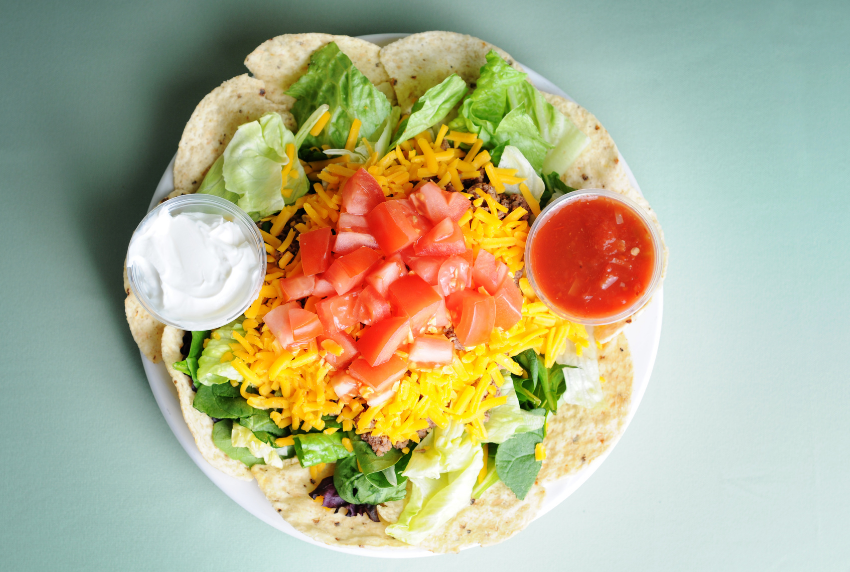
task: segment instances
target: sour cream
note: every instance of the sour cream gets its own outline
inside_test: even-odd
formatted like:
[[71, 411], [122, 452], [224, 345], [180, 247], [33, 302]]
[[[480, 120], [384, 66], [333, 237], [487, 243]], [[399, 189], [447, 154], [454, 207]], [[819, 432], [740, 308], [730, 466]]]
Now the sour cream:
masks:
[[200, 212], [180, 212], [175, 214], [166, 208], [160, 208], [137, 230], [128, 250], [127, 265], [133, 276], [132, 282], [141, 300], [165, 321], [187, 329], [208, 329], [223, 325], [243, 312], [256, 296], [265, 269], [256, 241], [234, 217]]

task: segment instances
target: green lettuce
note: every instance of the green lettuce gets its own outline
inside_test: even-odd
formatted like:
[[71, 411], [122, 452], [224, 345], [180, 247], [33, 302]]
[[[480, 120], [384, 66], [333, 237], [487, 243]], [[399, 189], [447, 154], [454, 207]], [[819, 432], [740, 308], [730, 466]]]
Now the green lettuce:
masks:
[[395, 486], [382, 487], [374, 485], [367, 478], [357, 467], [357, 458], [353, 455], [342, 459], [337, 463], [334, 474], [334, 485], [339, 496], [346, 501], [353, 504], [378, 504], [403, 499], [406, 495], [406, 483], [402, 482]]
[[541, 407], [553, 413], [557, 411], [557, 403], [566, 390], [565, 375], [564, 370], [574, 368], [575, 366], [555, 362], [550, 369], [545, 366], [543, 357], [538, 354], [531, 348], [511, 358], [525, 371], [523, 376], [511, 375], [515, 389], [522, 408], [531, 409]]
[[342, 445], [343, 433], [337, 432], [332, 434], [318, 433], [308, 433], [294, 436], [294, 444], [296, 454], [302, 467], [308, 467], [323, 463], [333, 463], [339, 459], [354, 455]]
[[297, 100], [291, 111], [300, 126], [320, 105], [328, 104], [331, 117], [326, 126], [318, 136], [306, 135], [304, 143], [305, 148], [321, 148], [323, 144], [333, 149], [343, 149], [354, 119], [361, 121], [359, 136], [370, 140], [391, 112], [391, 103], [353, 64], [333, 41], [332, 42], [312, 53], [308, 70], [286, 93]]
[[551, 202], [564, 195], [577, 190], [569, 186], [564, 183], [556, 172], [551, 172], [543, 175], [543, 181], [545, 186], [545, 190], [539, 200], [542, 209]]
[[575, 344], [568, 340], [566, 350], [556, 358], [557, 363], [562, 366], [566, 389], [559, 401], [565, 403], [576, 405], [586, 408], [594, 407], [604, 399], [604, 393], [601, 386], [598, 362], [598, 352], [592, 330], [588, 328], [588, 347], [583, 348], [582, 355], [578, 357]]
[[466, 82], [456, 74], [452, 74], [440, 83], [426, 91], [417, 101], [413, 107], [409, 116], [398, 126], [390, 148], [394, 148], [400, 143], [416, 136], [444, 119], [448, 114], [467, 92]]
[[393, 131], [393, 127], [397, 124], [400, 117], [400, 108], [396, 106], [392, 108], [390, 114], [379, 127], [373, 136], [373, 140], [366, 139], [370, 142], [368, 146], [362, 142], [362, 137], [360, 142], [352, 152], [346, 149], [328, 149], [323, 152], [328, 156], [337, 156], [346, 155], [351, 156], [351, 160], [365, 163], [369, 158], [372, 152], [376, 152], [379, 158], [385, 156], [390, 149], [390, 141]]
[[200, 385], [194, 398], [193, 406], [198, 410], [214, 419], [237, 419], [252, 416], [256, 410], [248, 404], [246, 400], [240, 394], [239, 387], [235, 387], [228, 383], [213, 385]]
[[[545, 185], [543, 180], [537, 174], [534, 168], [523, 153], [516, 147], [509, 145], [505, 147], [498, 164], [500, 168], [514, 169], [518, 170], [515, 176], [525, 178], [524, 184], [527, 186], [531, 195], [540, 201], [541, 197], [545, 191]], [[505, 192], [512, 194], [520, 194], [519, 184], [505, 184]]]
[[231, 439], [231, 443], [234, 448], [247, 448], [253, 457], [262, 458], [266, 464], [278, 468], [284, 467], [282, 461], [273, 447], [257, 438], [252, 431], [244, 427], [237, 423], [233, 423]]
[[[211, 385], [222, 384], [230, 380], [243, 381], [242, 375], [233, 368], [230, 361], [221, 364], [221, 359], [224, 354], [231, 351], [230, 345], [236, 341], [232, 335], [234, 331], [244, 336], [245, 332], [241, 324], [244, 318], [240, 317], [233, 322], [215, 330], [209, 340], [198, 361], [198, 382], [203, 385]], [[215, 339], [217, 333], [220, 339]]]
[[212, 439], [214, 444], [230, 458], [241, 462], [250, 467], [256, 464], [264, 464], [264, 459], [253, 455], [247, 447], [237, 447], [233, 445], [232, 438], [234, 422], [228, 419], [215, 422], [212, 432]]
[[193, 382], [197, 383], [198, 359], [202, 353], [204, 340], [209, 337], [210, 331], [192, 331], [192, 341], [186, 358], [179, 362], [174, 362], [173, 367], [183, 373], [191, 376]]
[[505, 382], [500, 389], [502, 395], [508, 396], [506, 403], [490, 410], [489, 420], [484, 423], [484, 427], [487, 433], [487, 442], [499, 444], [506, 441], [515, 435], [520, 433], [538, 430], [544, 425], [545, 418], [522, 409], [513, 386], [513, 382], [509, 374], [503, 373], [506, 378]]

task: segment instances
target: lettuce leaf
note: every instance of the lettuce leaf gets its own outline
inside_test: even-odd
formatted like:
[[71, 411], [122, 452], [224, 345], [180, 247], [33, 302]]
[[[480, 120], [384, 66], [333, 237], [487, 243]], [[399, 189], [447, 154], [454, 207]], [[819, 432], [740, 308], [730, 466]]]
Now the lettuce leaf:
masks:
[[441, 121], [461, 99], [467, 91], [466, 82], [456, 74], [452, 74], [437, 85], [426, 91], [417, 101], [413, 107], [409, 116], [398, 126], [390, 148], [394, 148], [400, 143], [414, 137]]
[[241, 395], [238, 387], [234, 387], [229, 382], [216, 385], [200, 385], [193, 401], [194, 408], [214, 419], [238, 419], [252, 416], [256, 410], [249, 405]]
[[327, 145], [334, 149], [343, 149], [354, 119], [361, 121], [359, 136], [370, 140], [391, 111], [391, 106], [385, 95], [375, 88], [333, 41], [332, 42], [312, 53], [308, 70], [286, 93], [297, 100], [290, 111], [301, 126], [316, 108], [324, 104], [328, 104], [331, 117], [327, 125], [318, 136], [306, 135], [303, 145], [309, 148]]
[[323, 463], [332, 463], [339, 459], [354, 455], [342, 445], [343, 433], [337, 432], [332, 434], [318, 433], [309, 433], [294, 436], [294, 441], [296, 454], [302, 467], [308, 467]]
[[257, 438], [251, 430], [239, 424], [234, 422], [232, 428], [231, 443], [234, 448], [247, 448], [251, 455], [258, 458], [262, 458], [266, 464], [278, 468], [284, 467], [282, 461], [273, 447]]
[[587, 329], [589, 346], [582, 349], [581, 356], [577, 355], [577, 349], [574, 343], [568, 340], [566, 348], [562, 354], [556, 358], [556, 362], [564, 367], [563, 373], [567, 389], [558, 401], [586, 408], [594, 407], [604, 399], [604, 393], [601, 386], [598, 362], [598, 353], [592, 329]]
[[390, 114], [379, 127], [374, 134], [374, 140], [366, 140], [370, 142], [368, 146], [361, 141], [352, 152], [346, 149], [330, 149], [323, 151], [326, 156], [337, 156], [346, 155], [351, 156], [351, 160], [365, 163], [374, 151], [380, 159], [387, 154], [391, 147], [389, 145], [393, 130], [393, 127], [397, 124], [400, 117], [400, 108], [396, 106], [392, 108]]
[[[230, 362], [221, 363], [221, 359], [224, 354], [231, 351], [230, 344], [236, 342], [231, 333], [235, 331], [241, 335], [246, 334], [241, 323], [245, 319], [241, 317], [233, 322], [213, 331], [212, 336], [198, 361], [198, 382], [203, 385], [211, 385], [222, 384], [230, 380], [243, 381], [242, 375], [233, 368]], [[215, 339], [217, 333], [220, 339]]]
[[353, 504], [370, 504], [375, 505], [386, 502], [403, 499], [406, 495], [406, 482], [402, 482], [395, 486], [387, 487], [379, 487], [370, 482], [365, 475], [358, 470], [356, 457], [352, 455], [341, 460], [336, 466], [333, 479], [334, 485], [338, 495], [344, 500]]
[[[517, 108], [510, 111], [502, 120], [494, 133], [493, 139], [498, 147], [513, 146], [518, 148], [537, 172], [541, 170], [548, 151], [553, 146], [542, 138], [530, 115], [521, 108]], [[501, 158], [501, 153], [492, 153], [492, 160], [498, 163]]]
[[520, 433], [538, 430], [544, 425], [545, 418], [522, 409], [513, 386], [513, 382], [509, 373], [503, 373], [505, 381], [500, 390], [502, 395], [507, 395], [506, 403], [490, 410], [490, 418], [484, 424], [487, 435], [487, 442], [501, 444], [515, 435]]
[[241, 462], [250, 467], [256, 464], [263, 464], [264, 460], [251, 454], [250, 450], [246, 447], [235, 447], [232, 443], [232, 431], [234, 424], [233, 420], [226, 419], [215, 423], [212, 430], [212, 439], [214, 444], [230, 458]]
[[[498, 446], [495, 456], [495, 467], [500, 480], [514, 492], [518, 499], [523, 500], [534, 483], [542, 465], [542, 461], [537, 461], [535, 457], [535, 448], [537, 444], [542, 442], [545, 436], [545, 429], [542, 425], [539, 430], [517, 434]], [[539, 409], [535, 410], [545, 422], [545, 411]]]
[[198, 380], [197, 374], [198, 366], [198, 361], [203, 349], [203, 342], [209, 335], [211, 331], [192, 331], [192, 341], [186, 358], [179, 362], [174, 362], [173, 367], [187, 375], [190, 375], [195, 384]]
[[[518, 170], [516, 176], [521, 177], [526, 179], [524, 183], [528, 188], [531, 195], [540, 200], [545, 191], [545, 185], [543, 180], [537, 174], [534, 168], [521, 151], [516, 147], [509, 145], [505, 147], [498, 164], [500, 168], [514, 169]], [[505, 184], [505, 192], [512, 194], [520, 194], [519, 184]]]
[[564, 183], [556, 172], [551, 172], [543, 175], [543, 179], [545, 187], [545, 191], [539, 199], [540, 207], [544, 208], [551, 202], [564, 195], [577, 190], [569, 186]]

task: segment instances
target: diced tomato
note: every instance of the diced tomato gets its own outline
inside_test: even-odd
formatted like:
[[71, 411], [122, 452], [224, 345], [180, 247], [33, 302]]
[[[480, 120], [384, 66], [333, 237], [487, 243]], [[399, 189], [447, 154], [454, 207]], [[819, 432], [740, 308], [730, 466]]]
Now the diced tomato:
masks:
[[316, 313], [296, 307], [289, 310], [289, 318], [295, 344], [301, 344], [314, 339], [323, 333], [324, 329]]
[[387, 389], [390, 389], [394, 383], [402, 378], [408, 369], [407, 362], [394, 353], [387, 361], [377, 366], [371, 366], [363, 357], [356, 359], [348, 369], [348, 373], [357, 380], [369, 386], [379, 393]]
[[334, 238], [331, 227], [326, 227], [302, 233], [299, 237], [302, 268], [306, 276], [310, 276], [324, 272], [331, 265], [331, 252], [334, 246]]
[[312, 295], [315, 289], [316, 278], [312, 275], [308, 276], [302, 276], [287, 278], [282, 278], [279, 280], [280, 288], [287, 298], [287, 301], [302, 299]]
[[358, 298], [358, 317], [359, 321], [366, 325], [373, 325], [390, 316], [391, 312], [390, 306], [386, 299], [372, 285], [367, 285], [361, 292]]
[[413, 226], [418, 231], [420, 236], [428, 232], [432, 228], [433, 223], [419, 213], [410, 199], [400, 199], [396, 201], [401, 206], [404, 213], [408, 218]]
[[365, 282], [376, 289], [385, 298], [388, 294], [388, 289], [390, 284], [407, 274], [407, 269], [398, 254], [388, 259], [382, 264], [380, 264], [366, 276]]
[[505, 278], [494, 295], [496, 313], [495, 322], [495, 326], [506, 330], [510, 328], [520, 320], [522, 313], [523, 295], [512, 279]]
[[344, 368], [360, 353], [352, 336], [345, 331], [327, 332], [317, 338], [317, 342], [321, 348], [322, 341], [329, 340], [334, 342], [343, 349], [343, 353], [339, 357], [330, 352], [325, 353], [324, 358], [327, 363], [337, 370]]
[[459, 225], [447, 217], [438, 223], [426, 234], [415, 243], [414, 250], [417, 256], [450, 256], [456, 254], [462, 254], [466, 251], [466, 247], [463, 235]]
[[501, 261], [496, 261], [494, 255], [487, 251], [482, 249], [479, 251], [472, 269], [472, 277], [476, 286], [483, 286], [491, 295], [495, 293], [507, 274], [508, 270], [507, 266]]
[[365, 233], [370, 233], [368, 222], [365, 215], [358, 215], [342, 212], [344, 213], [340, 213], [337, 225], [338, 231], [347, 231]]
[[[475, 346], [489, 341], [490, 335], [495, 325], [495, 316], [496, 312], [495, 301], [492, 296], [482, 294], [473, 290], [465, 290], [454, 294], [447, 301], [447, 305], [453, 317], [454, 329], [459, 342], [466, 347]], [[459, 309], [459, 319], [455, 318]]]
[[410, 269], [425, 280], [429, 285], [438, 285], [439, 271], [446, 258], [433, 256], [423, 256], [421, 257], [414, 257], [410, 259], [409, 264]]
[[297, 302], [290, 302], [281, 305], [265, 314], [263, 320], [277, 340], [280, 345], [284, 347], [288, 347], [294, 343], [294, 339], [292, 329], [290, 323], [289, 311], [294, 308], [301, 308]]
[[454, 344], [444, 336], [440, 335], [423, 335], [415, 338], [409, 353], [409, 360], [422, 366], [427, 367], [434, 367], [451, 363], [454, 355]]
[[364, 246], [335, 260], [324, 274], [323, 278], [329, 281], [333, 286], [338, 295], [344, 294], [361, 283], [369, 270], [383, 256], [377, 251]]
[[357, 300], [359, 292], [350, 292], [340, 296], [334, 296], [321, 301], [316, 304], [316, 310], [325, 332], [336, 332], [350, 327], [357, 323]]
[[437, 292], [420, 277], [414, 274], [403, 277], [391, 284], [389, 288], [389, 299], [397, 315], [407, 316], [410, 320], [412, 329], [417, 333], [435, 315], [443, 298]]
[[361, 247], [366, 247], [377, 250], [378, 244], [374, 236], [370, 234], [361, 232], [356, 232], [342, 231], [336, 236], [336, 240], [333, 249], [335, 253], [342, 255], [348, 254], [356, 250]]
[[410, 332], [410, 325], [407, 317], [389, 317], [365, 329], [361, 336], [356, 343], [358, 349], [365, 360], [372, 366], [377, 366], [387, 361], [407, 338]]
[[339, 372], [332, 377], [330, 381], [330, 385], [341, 403], [346, 403], [358, 393], [359, 382], [352, 376], [345, 372]]
[[316, 276], [314, 289], [312, 295], [319, 298], [324, 298], [330, 296], [337, 294], [336, 293], [331, 283], [320, 276]]
[[393, 200], [380, 203], [367, 215], [369, 226], [381, 249], [387, 255], [394, 253], [414, 242], [421, 235], [420, 231], [413, 223], [408, 216], [410, 208], [397, 200]]
[[468, 261], [462, 256], [455, 255], [448, 258], [443, 262], [439, 269], [438, 278], [438, 290], [443, 296], [447, 296], [455, 292], [471, 287], [472, 281], [471, 267]]
[[358, 215], [365, 215], [378, 205], [386, 200], [380, 185], [370, 173], [364, 168], [360, 168], [354, 175], [347, 180], [342, 190], [342, 211], [346, 213]]
[[471, 249], [467, 249], [464, 253], [459, 256], [463, 257], [469, 264], [471, 269], [473, 267], [474, 263], [474, 255], [472, 250]]
[[443, 328], [451, 326], [451, 321], [445, 300], [442, 300], [432, 319], [427, 324], [428, 326], [432, 326], [436, 328]]
[[409, 266], [410, 261], [417, 256], [414, 251], [414, 246], [412, 243], [397, 253], [405, 264]]
[[375, 407], [387, 401], [393, 397], [396, 392], [392, 389], [392, 385], [391, 387], [379, 393], [373, 393], [368, 396], [366, 402], [369, 407]]
[[420, 187], [417, 191], [410, 195], [410, 199], [417, 211], [435, 224], [448, 217], [457, 222], [471, 206], [470, 201], [460, 193], [443, 191], [434, 182], [428, 182]]

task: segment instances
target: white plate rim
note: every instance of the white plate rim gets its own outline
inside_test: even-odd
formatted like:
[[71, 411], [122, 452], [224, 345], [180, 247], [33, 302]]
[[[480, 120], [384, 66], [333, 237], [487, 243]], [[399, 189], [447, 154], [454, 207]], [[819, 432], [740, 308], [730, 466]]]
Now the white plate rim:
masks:
[[[276, 512], [254, 481], [247, 482], [228, 476], [209, 465], [201, 454], [182, 415], [175, 386], [163, 363], [154, 364], [140, 352], [144, 369], [153, 394], [166, 421], [180, 444], [192, 460], [211, 481], [229, 497], [247, 511], [267, 524], [300, 540], [335, 551], [349, 554], [382, 558], [410, 558], [432, 556], [432, 552], [419, 548], [386, 548], [334, 546], [316, 540], [296, 530]], [[620, 433], [604, 453], [579, 471], [555, 482], [545, 485], [546, 496], [535, 520], [555, 508], [583, 484], [605, 461], [625, 433], [635, 414], [646, 391], [659, 347], [663, 310], [663, 286], [658, 291], [639, 318], [625, 329], [634, 365], [634, 378], [630, 408]], [[155, 191], [148, 210], [154, 208], [160, 200], [173, 191], [173, 168], [176, 154], [167, 167]], [[522, 63], [536, 88], [574, 100], [557, 86]], [[390, 33], [359, 36], [359, 38], [380, 45], [385, 45], [409, 34]], [[639, 186], [625, 159], [619, 155], [631, 184], [642, 194]]]

